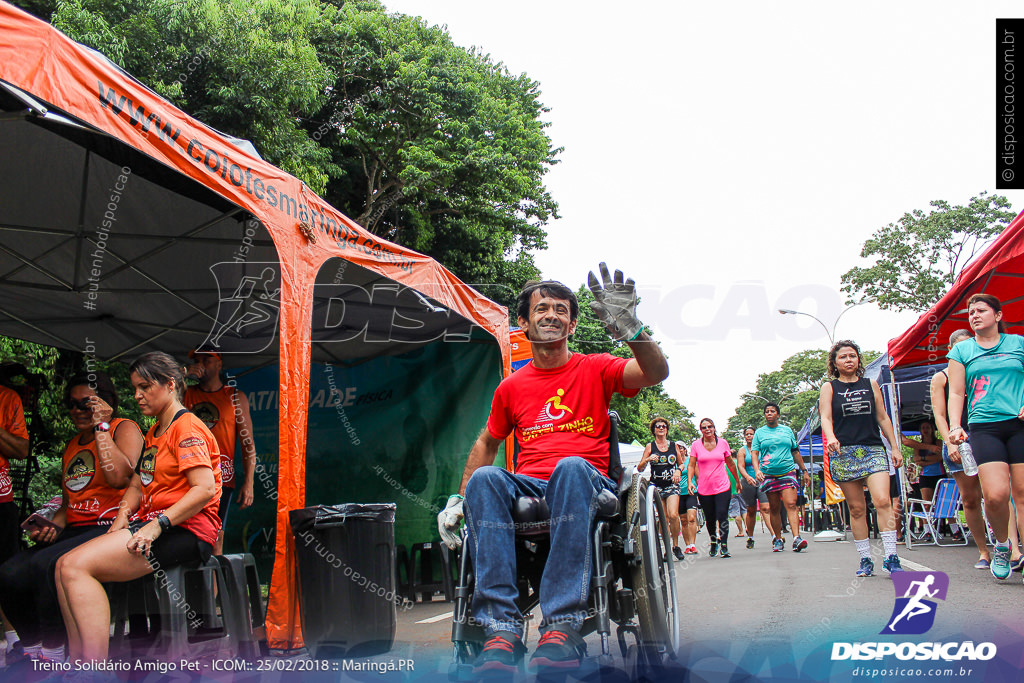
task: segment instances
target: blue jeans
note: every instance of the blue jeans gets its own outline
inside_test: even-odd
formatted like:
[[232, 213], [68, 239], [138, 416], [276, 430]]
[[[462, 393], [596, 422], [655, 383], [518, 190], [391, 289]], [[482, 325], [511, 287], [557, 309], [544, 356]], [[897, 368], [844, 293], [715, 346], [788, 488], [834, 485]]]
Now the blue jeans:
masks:
[[464, 506], [475, 578], [472, 618], [490, 635], [497, 631], [510, 631], [522, 636], [524, 629], [523, 618], [515, 604], [518, 593], [516, 582], [515, 530], [512, 514], [513, 501], [520, 496], [545, 497], [551, 516], [551, 548], [541, 580], [540, 605], [544, 618], [542, 629], [551, 624], [566, 623], [578, 631], [585, 618], [591, 573], [592, 531], [599, 492], [603, 489], [615, 490], [615, 484], [584, 459], [576, 456], [562, 459], [556, 466], [549, 481], [513, 474], [500, 467], [488, 466], [478, 469], [467, 484]]

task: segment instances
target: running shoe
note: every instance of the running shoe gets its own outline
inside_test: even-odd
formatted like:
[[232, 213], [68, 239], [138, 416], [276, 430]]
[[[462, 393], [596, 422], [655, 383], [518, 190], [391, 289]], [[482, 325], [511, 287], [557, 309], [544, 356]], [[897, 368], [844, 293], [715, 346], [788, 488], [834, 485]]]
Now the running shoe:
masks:
[[951, 542], [959, 543], [963, 543], [965, 539], [963, 534], [961, 530], [957, 529], [956, 531], [951, 534]]
[[992, 558], [990, 566], [990, 571], [995, 578], [1002, 580], [1006, 579], [1011, 574], [1010, 558], [1011, 552], [1009, 546], [1005, 547], [995, 546], [992, 554]]
[[716, 556], [718, 552], [718, 544], [716, 541], [712, 541], [710, 545], [709, 555], [712, 557]]
[[695, 545], [691, 545], [686, 547], [684, 554], [698, 554], [698, 551]]
[[731, 557], [726, 543], [722, 543], [721, 546], [721, 553], [720, 553], [722, 558], [726, 558]]
[[777, 539], [773, 539], [772, 546], [772, 552], [782, 552], [784, 549], [784, 541], [781, 539], [775, 538]]
[[862, 577], [869, 577], [873, 575], [874, 567], [873, 561], [869, 558], [862, 557], [860, 560], [860, 566], [856, 573], [857, 576]]
[[674, 546], [672, 550], [673, 554], [677, 560], [684, 560], [684, 555], [682, 549], [678, 546]]
[[794, 538], [793, 545], [793, 552], [799, 552], [804, 549], [808, 546], [808, 542], [800, 537], [798, 536]]
[[1020, 556], [1015, 560], [1011, 560], [1010, 566], [1012, 571], [1022, 571], [1022, 568], [1024, 568], [1024, 556]]
[[579, 668], [586, 651], [586, 645], [582, 637], [569, 626], [562, 624], [557, 624], [552, 626], [541, 635], [538, 646], [530, 661], [530, 668], [538, 673], [555, 670], [562, 671]]
[[990, 561], [984, 558], [980, 558], [973, 567], [976, 569], [985, 570], [990, 568]]
[[519, 636], [513, 632], [503, 631], [496, 631], [491, 637], [486, 640], [481, 653], [474, 662], [473, 674], [479, 676], [516, 674], [527, 649]]
[[904, 571], [901, 565], [900, 560], [897, 554], [889, 554], [883, 562], [883, 569], [889, 573], [903, 572]]
[[755, 540], [751, 537], [747, 540], [746, 544], [746, 548], [749, 549], [753, 549], [755, 546]]

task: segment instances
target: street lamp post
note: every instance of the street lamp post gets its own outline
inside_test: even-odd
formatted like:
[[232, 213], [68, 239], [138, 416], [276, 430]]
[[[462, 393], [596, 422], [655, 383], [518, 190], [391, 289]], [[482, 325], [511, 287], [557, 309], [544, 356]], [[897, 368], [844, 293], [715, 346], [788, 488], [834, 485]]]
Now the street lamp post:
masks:
[[828, 327], [817, 317], [809, 313], [788, 309], [778, 309], [779, 313], [785, 315], [802, 315], [811, 318], [821, 325], [827, 336], [831, 347], [835, 342], [835, 333], [838, 322], [847, 312], [853, 308], [866, 303], [873, 302], [873, 297], [859, 302], [852, 304], [844, 309], [836, 318], [830, 331]]

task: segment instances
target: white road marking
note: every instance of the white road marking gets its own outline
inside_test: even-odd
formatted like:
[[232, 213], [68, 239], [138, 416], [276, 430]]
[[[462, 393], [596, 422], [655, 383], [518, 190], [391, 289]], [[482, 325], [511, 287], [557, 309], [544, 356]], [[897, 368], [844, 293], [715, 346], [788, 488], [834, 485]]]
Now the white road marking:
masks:
[[905, 557], [900, 557], [901, 566], [910, 569], [914, 571], [929, 571], [927, 572], [935, 571], [933, 569], [904, 558]]
[[443, 613], [414, 623], [421, 624], [427, 624], [439, 622], [452, 617], [454, 612], [449, 612]]

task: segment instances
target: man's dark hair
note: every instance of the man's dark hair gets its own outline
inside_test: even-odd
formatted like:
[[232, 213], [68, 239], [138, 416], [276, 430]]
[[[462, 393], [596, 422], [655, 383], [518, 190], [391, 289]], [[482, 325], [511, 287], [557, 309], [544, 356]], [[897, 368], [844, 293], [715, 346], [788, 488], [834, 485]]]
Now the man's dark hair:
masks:
[[534, 291], [538, 291], [542, 297], [549, 297], [570, 301], [570, 315], [572, 322], [578, 319], [579, 307], [577, 297], [573, 291], [560, 282], [549, 280], [547, 281], [528, 281], [519, 295], [517, 302], [517, 317], [529, 319], [530, 300]]
[[777, 413], [778, 412], [781, 416], [781, 411], [778, 404], [773, 402], [769, 402], [767, 403], [766, 403], [762, 411], [762, 413], [768, 409], [770, 407], [774, 407]]

